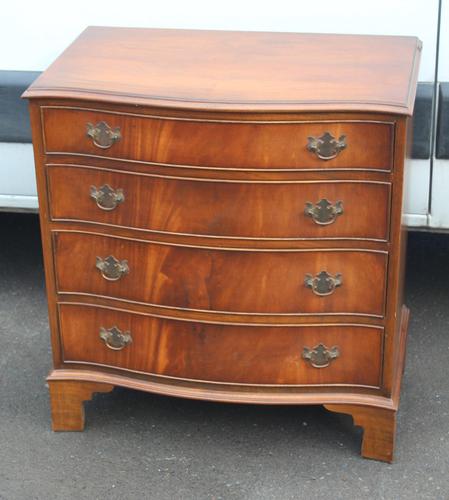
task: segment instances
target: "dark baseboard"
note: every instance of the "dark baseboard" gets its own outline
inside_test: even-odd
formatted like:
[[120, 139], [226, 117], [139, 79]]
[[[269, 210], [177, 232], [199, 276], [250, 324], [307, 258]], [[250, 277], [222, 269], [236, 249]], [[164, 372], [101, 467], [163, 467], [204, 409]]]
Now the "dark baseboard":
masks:
[[26, 88], [39, 76], [40, 72], [24, 71], [16, 71], [0, 70], [0, 142], [17, 142], [26, 143], [31, 142], [31, 136], [30, 123], [28, 111], [28, 103], [20, 97]]
[[439, 84], [438, 116], [437, 121], [436, 148], [435, 155], [437, 159], [449, 159], [449, 82]]
[[434, 85], [431, 83], [418, 83], [417, 93], [415, 101], [413, 120], [413, 134], [412, 157], [418, 159], [430, 159], [430, 145], [432, 114], [432, 109]]

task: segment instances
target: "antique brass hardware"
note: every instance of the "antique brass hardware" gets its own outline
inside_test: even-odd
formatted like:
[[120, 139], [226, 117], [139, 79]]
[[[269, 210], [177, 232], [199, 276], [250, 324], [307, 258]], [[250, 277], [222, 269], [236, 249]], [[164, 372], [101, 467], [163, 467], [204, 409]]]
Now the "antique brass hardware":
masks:
[[106, 211], [110, 211], [116, 208], [118, 204], [122, 203], [125, 199], [124, 194], [122, 189], [113, 189], [110, 185], [106, 184], [97, 189], [93, 184], [90, 188], [90, 195], [96, 202], [97, 206], [101, 209]]
[[328, 132], [325, 132], [322, 136], [318, 137], [308, 137], [307, 149], [312, 152], [316, 154], [317, 157], [323, 160], [330, 160], [336, 157], [341, 151], [347, 147], [345, 135], [341, 135], [338, 140]]
[[304, 281], [305, 286], [312, 289], [313, 293], [319, 296], [326, 296], [332, 294], [336, 288], [342, 285], [343, 281], [342, 275], [338, 273], [332, 276], [324, 270], [314, 276], [310, 274], [306, 274]]
[[302, 356], [306, 361], [310, 362], [311, 366], [318, 368], [324, 368], [329, 366], [330, 362], [340, 356], [340, 352], [338, 347], [334, 346], [330, 349], [321, 343], [311, 349], [307, 347], [304, 347]]
[[129, 268], [127, 260], [117, 260], [114, 256], [110, 255], [104, 259], [98, 256], [96, 258], [96, 268], [100, 270], [103, 278], [110, 281], [115, 281], [119, 280], [122, 276], [129, 273]]
[[102, 149], [106, 149], [112, 146], [116, 142], [121, 139], [120, 127], [112, 128], [104, 121], [101, 121], [94, 125], [91, 123], [86, 123], [86, 130], [87, 136], [93, 140], [94, 145]]
[[304, 211], [305, 215], [311, 217], [316, 224], [321, 225], [328, 225], [334, 223], [336, 219], [339, 215], [343, 214], [343, 205], [342, 201], [338, 201], [333, 205], [328, 199], [322, 199], [315, 204], [310, 202], [306, 202]]
[[114, 327], [107, 329], [103, 327], [100, 327], [99, 335], [109, 349], [116, 350], [121, 350], [128, 345], [132, 343], [132, 338], [130, 332], [123, 332], [115, 326]]

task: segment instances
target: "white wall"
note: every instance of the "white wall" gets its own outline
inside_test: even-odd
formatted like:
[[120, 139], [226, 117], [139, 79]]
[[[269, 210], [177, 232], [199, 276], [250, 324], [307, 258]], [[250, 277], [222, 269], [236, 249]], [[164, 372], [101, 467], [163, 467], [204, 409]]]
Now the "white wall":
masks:
[[441, 22], [441, 26], [439, 58], [438, 76], [438, 80], [448, 82], [449, 80], [449, 0], [443, 0], [442, 3]]
[[[262, 0], [79, 0], [4, 0], [0, 8], [0, 69], [13, 70], [44, 70], [87, 25], [181, 28], [315, 32], [406, 35], [418, 36], [424, 42], [419, 81], [434, 81], [438, 9], [438, 0]], [[29, 163], [23, 161], [23, 153], [8, 145], [8, 155], [0, 154], [0, 206], [25, 207], [37, 206], [32, 168], [31, 148], [28, 144]], [[426, 226], [430, 176], [430, 161], [417, 161], [409, 168], [406, 195], [406, 220], [409, 225]], [[16, 178], [25, 182], [13, 182], [7, 178], [13, 170]], [[445, 210], [445, 217], [449, 217], [449, 210]], [[33, 183], [31, 193], [29, 181]]]
[[132, 26], [149, 27], [283, 31], [412, 35], [419, 36], [424, 43], [424, 50], [420, 73], [420, 81], [432, 81], [434, 76], [435, 49], [438, 0], [378, 0], [374, 1], [354, 0], [221, 0], [145, 0], [77, 0], [68, 2], [63, 0], [5, 0], [0, 9], [0, 69], [21, 70], [44, 70], [69, 43], [88, 25]]

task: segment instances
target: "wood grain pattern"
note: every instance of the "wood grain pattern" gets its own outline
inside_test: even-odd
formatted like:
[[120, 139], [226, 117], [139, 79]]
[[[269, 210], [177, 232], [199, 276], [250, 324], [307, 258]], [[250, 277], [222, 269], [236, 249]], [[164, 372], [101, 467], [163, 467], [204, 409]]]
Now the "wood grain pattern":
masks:
[[378, 169], [371, 170], [342, 168], [334, 169], [319, 168], [313, 169], [232, 169], [221, 168], [215, 169], [205, 167], [163, 164], [123, 159], [104, 158], [96, 156], [76, 156], [68, 154], [48, 155], [47, 166], [80, 166], [100, 168], [121, 171], [125, 173], [130, 172], [167, 177], [218, 180], [227, 180], [248, 182], [253, 181], [268, 181], [272, 182], [287, 181], [322, 180], [349, 180], [389, 182], [393, 176], [393, 172], [388, 172]]
[[[82, 401], [98, 390], [109, 390], [116, 385], [168, 395], [216, 401], [265, 404], [325, 404], [331, 410], [349, 413], [364, 428], [363, 455], [382, 460], [391, 461], [405, 350], [408, 311], [402, 307], [405, 239], [401, 224], [404, 161], [410, 144], [410, 121], [416, 89], [420, 44], [415, 38], [89, 28], [25, 94], [30, 99], [54, 365], [49, 378], [55, 430], [83, 428]], [[303, 214], [304, 201], [343, 200], [345, 211], [332, 226], [316, 227]], [[126, 201], [112, 213], [99, 212], [87, 191], [94, 184], [108, 183], [126, 189]], [[336, 137], [346, 135], [347, 146], [333, 160], [323, 161], [307, 149], [308, 136], [319, 136], [328, 130]], [[301, 357], [302, 347], [320, 343], [340, 346], [342, 355], [324, 369], [311, 368]], [[343, 274], [343, 284], [327, 297], [320, 297], [304, 286], [304, 275], [324, 271]], [[121, 128], [122, 138], [107, 149], [97, 148], [86, 135], [86, 124], [102, 121]], [[95, 267], [96, 257], [112, 255], [129, 261], [130, 272], [117, 282], [105, 281]], [[98, 328], [115, 326], [132, 332], [134, 342], [123, 351], [112, 352], [98, 338]]]
[[29, 98], [43, 97], [80, 98], [91, 100], [195, 109], [280, 111], [346, 111], [355, 110], [386, 111], [391, 113], [412, 114], [421, 44], [415, 37], [407, 37], [215, 31], [171, 30], [123, 28], [89, 27], [80, 36], [33, 84], [24, 95]]
[[108, 368], [88, 367], [80, 365], [67, 365], [63, 368], [52, 370], [47, 377], [48, 382], [52, 380], [87, 382], [93, 381], [101, 383], [106, 383], [126, 388], [196, 400], [202, 400], [231, 403], [265, 405], [304, 405], [341, 404], [360, 405], [378, 408], [392, 409], [395, 405], [394, 400], [378, 394], [380, 390], [362, 387], [302, 386], [283, 386], [281, 391], [278, 386], [262, 385], [257, 386], [237, 384], [225, 384], [187, 381], [134, 373], [125, 373], [119, 370]]
[[283, 315], [266, 313], [258, 314], [215, 312], [203, 310], [194, 310], [178, 309], [167, 306], [153, 305], [114, 298], [75, 293], [59, 293], [58, 298], [58, 304], [66, 303], [113, 309], [120, 311], [146, 315], [146, 314], [163, 319], [174, 319], [182, 321], [192, 321], [200, 323], [245, 326], [273, 326], [286, 328], [305, 325], [314, 326], [326, 325], [337, 326], [341, 324], [349, 324], [353, 326], [366, 325], [376, 327], [384, 327], [385, 318], [355, 315], [329, 314], [313, 314], [309, 315], [287, 314]]
[[[65, 167], [61, 165], [48, 167], [49, 195], [51, 199], [51, 216], [53, 220], [76, 220], [164, 232], [222, 237], [244, 238], [297, 239], [348, 238], [387, 240], [389, 236], [389, 212], [390, 184], [366, 181], [281, 181], [247, 182], [227, 180], [168, 178], [131, 173], [126, 173], [95, 167]], [[330, 225], [319, 225], [303, 213], [307, 202], [315, 203], [322, 199], [343, 203], [344, 213]], [[90, 195], [90, 186], [98, 187], [106, 185], [123, 190], [125, 201], [111, 211], [101, 210]]]
[[[60, 306], [61, 333], [63, 342], [64, 362], [84, 362], [185, 379], [205, 380], [218, 382], [256, 384], [320, 384], [346, 384], [378, 387], [380, 382], [380, 362], [382, 354], [383, 332], [381, 328], [341, 325], [337, 326], [277, 328], [203, 324], [162, 319], [104, 309], [65, 304]], [[314, 368], [301, 357], [304, 347], [312, 348], [321, 343], [329, 347], [338, 346], [341, 355], [325, 368]], [[129, 330], [133, 342], [119, 351], [110, 350], [99, 337], [100, 327], [109, 328], [116, 326], [123, 332]]]
[[[381, 252], [308, 250], [303, 252], [285, 251], [250, 251], [191, 248], [156, 244], [88, 233], [58, 232], [55, 236], [55, 250], [58, 291], [68, 293], [87, 293], [179, 308], [248, 313], [305, 314], [355, 313], [382, 316], [384, 311], [385, 277], [387, 255]], [[329, 296], [318, 296], [303, 284], [306, 273], [314, 275], [324, 270], [333, 275], [341, 272], [344, 283]], [[129, 273], [116, 281], [106, 281], [95, 267], [97, 256], [105, 258], [112, 254], [116, 259], [128, 261]]]
[[[144, 115], [116, 113], [97, 110], [56, 107], [42, 107], [44, 141], [47, 154], [60, 153], [140, 160], [158, 163], [228, 169], [233, 168], [270, 169], [357, 168], [390, 170], [392, 165], [393, 128], [391, 124], [373, 122], [331, 122], [279, 123], [261, 122], [211, 121], [153, 118]], [[327, 131], [337, 138], [345, 134], [347, 146], [332, 160], [322, 160], [314, 153], [307, 150], [308, 136], [320, 137]], [[120, 128], [121, 138], [107, 149], [98, 148], [86, 134], [86, 123], [96, 124], [105, 121], [112, 128]]]
[[396, 411], [382, 408], [365, 407], [353, 405], [325, 404], [324, 406], [330, 411], [350, 414], [353, 418], [354, 424], [364, 429], [361, 452], [363, 457], [392, 463], [395, 443], [396, 425]]
[[[398, 364], [393, 377], [393, 390], [391, 396], [387, 396], [381, 391], [368, 388], [316, 386], [293, 387], [289, 386], [252, 385], [232, 384], [189, 381], [184, 381], [157, 376], [134, 373], [126, 373], [111, 369], [95, 367], [87, 367], [80, 365], [70, 365], [50, 371], [47, 381], [64, 381], [93, 382], [186, 398], [193, 399], [234, 403], [267, 404], [313, 404], [362, 406], [375, 409], [381, 408], [397, 412], [399, 404], [400, 388], [405, 355], [405, 341], [407, 329], [408, 311], [404, 306], [400, 322], [401, 340], [400, 344], [401, 352], [398, 358]], [[65, 304], [70, 307], [77, 305], [84, 307], [96, 307], [86, 303], [84, 304]], [[359, 328], [364, 325], [351, 325]]]
[[384, 390], [388, 396], [392, 393], [396, 377], [394, 373], [400, 339], [402, 335], [400, 326], [406, 322], [401, 320], [404, 311], [403, 307], [404, 303], [403, 290], [405, 277], [404, 273], [406, 245], [406, 229], [403, 225], [402, 220], [404, 201], [404, 173], [407, 156], [406, 151], [411, 147], [410, 136], [407, 130], [411, 125], [409, 121], [404, 119], [397, 122], [397, 135], [398, 139], [395, 150], [395, 169], [393, 184], [393, 200], [391, 210], [391, 241], [389, 253], [388, 282], [388, 295], [385, 325], [389, 333], [386, 338], [386, 344], [384, 362]]
[[161, 244], [171, 244], [177, 246], [184, 246], [192, 248], [217, 249], [215, 248], [248, 251], [254, 250], [255, 252], [271, 250], [280, 252], [287, 251], [317, 250], [321, 248], [330, 250], [339, 249], [350, 250], [352, 249], [388, 253], [390, 246], [389, 242], [364, 239], [327, 239], [323, 240], [307, 239], [252, 239], [217, 237], [151, 232], [143, 230], [125, 227], [112, 227], [96, 222], [88, 223], [81, 221], [50, 221], [51, 231], [71, 231], [86, 232], [126, 238], [134, 240], [148, 241]]
[[50, 391], [50, 395], [52, 419], [52, 431], [80, 431], [84, 430], [85, 420], [85, 416], [83, 402], [92, 399], [94, 393], [104, 392], [108, 392], [112, 391], [114, 386], [110, 384], [91, 382], [63, 381], [53, 381], [49, 380], [48, 383]]
[[61, 367], [61, 354], [59, 333], [58, 326], [58, 319], [56, 313], [56, 281], [54, 272], [52, 240], [48, 225], [50, 218], [50, 210], [49, 201], [46, 196], [47, 188], [47, 182], [45, 168], [45, 160], [44, 147], [42, 142], [41, 119], [40, 106], [30, 103], [29, 107], [32, 135], [33, 147], [36, 175], [36, 180], [39, 202], [39, 216], [45, 275], [45, 283], [48, 305], [49, 322], [51, 337], [52, 353], [53, 363], [55, 367]]

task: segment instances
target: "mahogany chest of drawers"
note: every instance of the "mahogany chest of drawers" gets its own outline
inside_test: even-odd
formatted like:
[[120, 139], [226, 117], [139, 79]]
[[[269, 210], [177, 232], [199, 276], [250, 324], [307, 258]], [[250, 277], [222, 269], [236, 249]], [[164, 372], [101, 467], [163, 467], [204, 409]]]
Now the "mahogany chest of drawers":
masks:
[[188, 398], [263, 404], [322, 404], [330, 410], [350, 414], [364, 430], [362, 455], [391, 462], [404, 358], [408, 311], [402, 304], [404, 232], [401, 228], [402, 188], [420, 51], [420, 41], [411, 37], [390, 37], [104, 28], [88, 28], [24, 94], [30, 99], [54, 364], [49, 377], [53, 430], [83, 430], [83, 400], [117, 386]]

